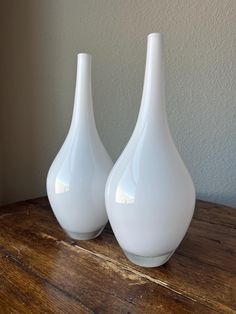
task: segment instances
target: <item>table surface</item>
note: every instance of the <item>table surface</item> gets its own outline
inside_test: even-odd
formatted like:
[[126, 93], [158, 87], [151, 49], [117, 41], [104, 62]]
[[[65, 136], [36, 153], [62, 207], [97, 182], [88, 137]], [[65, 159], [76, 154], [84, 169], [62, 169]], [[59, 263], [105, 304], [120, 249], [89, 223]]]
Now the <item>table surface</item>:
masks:
[[109, 226], [104, 231], [97, 239], [88, 241], [74, 241], [68, 238], [59, 226], [50, 208], [47, 198], [40, 198], [0, 207], [0, 313], [54, 313], [140, 313], [144, 314], [161, 313], [236, 313], [236, 210], [228, 207], [200, 201], [197, 202], [194, 218], [186, 236], [176, 252], [166, 264], [158, 268], [144, 268], [131, 264], [126, 258], [119, 247]]

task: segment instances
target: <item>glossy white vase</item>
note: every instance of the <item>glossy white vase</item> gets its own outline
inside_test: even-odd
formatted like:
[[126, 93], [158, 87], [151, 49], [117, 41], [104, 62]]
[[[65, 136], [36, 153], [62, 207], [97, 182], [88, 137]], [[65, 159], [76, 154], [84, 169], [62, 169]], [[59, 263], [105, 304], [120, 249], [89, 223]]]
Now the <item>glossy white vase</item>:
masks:
[[47, 191], [50, 203], [54, 213], [60, 225], [71, 238], [82, 240], [90, 239], [94, 238], [100, 234], [108, 220], [105, 208], [104, 190], [106, 181], [109, 173], [112, 167], [112, 163], [98, 135], [94, 119], [91, 80], [91, 55], [83, 53], [78, 55], [76, 87], [73, 114], [72, 120], [68, 134], [63, 145], [58, 153], [49, 170], [47, 178]]
[[115, 235], [121, 247], [129, 260], [141, 266], [152, 267], [159, 266], [165, 263], [175, 251], [183, 238], [190, 224], [195, 205], [195, 190], [192, 180], [179, 155], [171, 136], [168, 126], [165, 107], [165, 80], [164, 75], [163, 40], [161, 34], [153, 33], [148, 36], [147, 57], [143, 92], [141, 106], [137, 122], [133, 133], [126, 147], [111, 171], [107, 181], [105, 194], [108, 217]]

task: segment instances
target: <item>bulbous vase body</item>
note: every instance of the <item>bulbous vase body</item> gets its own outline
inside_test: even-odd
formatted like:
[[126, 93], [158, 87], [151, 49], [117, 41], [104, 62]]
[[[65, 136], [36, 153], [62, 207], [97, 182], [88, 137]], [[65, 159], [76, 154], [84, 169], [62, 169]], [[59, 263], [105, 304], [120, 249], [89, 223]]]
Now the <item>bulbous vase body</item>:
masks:
[[128, 258], [136, 264], [147, 267], [153, 267], [162, 265], [169, 259], [182, 240], [189, 226], [194, 211], [195, 201], [195, 190], [192, 180], [179, 155], [170, 134], [167, 121], [165, 107], [164, 64], [162, 47], [163, 43], [162, 34], [149, 34], [148, 41], [146, 67], [142, 100], [138, 119], [133, 133], [126, 147], [114, 166], [107, 180], [105, 195], [108, 217], [115, 235], [121, 247]]
[[87, 54], [78, 54], [76, 88], [73, 115], [71, 125], [67, 136], [64, 143], [53, 162], [49, 170], [47, 178], [47, 192], [51, 206], [56, 217], [61, 226], [71, 238], [82, 240], [94, 238], [100, 234], [108, 220], [105, 208], [104, 191], [107, 178], [112, 167], [112, 163], [98, 135], [94, 119], [93, 108], [91, 84], [91, 56]]

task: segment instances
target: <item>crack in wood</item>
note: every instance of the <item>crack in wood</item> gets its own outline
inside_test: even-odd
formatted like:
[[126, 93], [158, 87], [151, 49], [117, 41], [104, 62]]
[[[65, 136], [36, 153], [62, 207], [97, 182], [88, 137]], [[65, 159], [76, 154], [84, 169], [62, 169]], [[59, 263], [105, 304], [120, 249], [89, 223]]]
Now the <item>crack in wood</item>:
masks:
[[[196, 299], [189, 295], [187, 291], [181, 289], [177, 290], [173, 287], [169, 285], [165, 282], [158, 279], [145, 274], [119, 262], [102, 254], [94, 252], [79, 246], [72, 241], [73, 245], [63, 240], [60, 240], [46, 233], [40, 232], [40, 234], [43, 238], [54, 241], [58, 244], [61, 244], [78, 253], [81, 251], [91, 254], [96, 257], [103, 260], [108, 263], [112, 270], [117, 271], [123, 275], [121, 270], [118, 269], [123, 267], [123, 269], [132, 273], [133, 274], [131, 277], [125, 276], [127, 279], [136, 280], [140, 281], [140, 276], [142, 279], [142, 285], [146, 282], [143, 280], [149, 281], [162, 287], [168, 289], [173, 292], [179, 295], [196, 303], [199, 303], [206, 307], [219, 313], [215, 308], [211, 306], [211, 304], [208, 299], [198, 295], [196, 295]], [[231, 309], [226, 306], [222, 304], [218, 304], [222, 307], [229, 313], [231, 313]]]

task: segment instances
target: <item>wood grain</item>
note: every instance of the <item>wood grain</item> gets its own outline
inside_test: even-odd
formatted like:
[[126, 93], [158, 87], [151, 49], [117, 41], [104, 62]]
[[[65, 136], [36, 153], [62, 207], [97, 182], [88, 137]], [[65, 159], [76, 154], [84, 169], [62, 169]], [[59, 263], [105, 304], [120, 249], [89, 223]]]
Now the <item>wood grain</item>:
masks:
[[108, 225], [100, 237], [94, 240], [86, 241], [72, 241], [66, 236], [57, 223], [50, 209], [47, 198], [41, 198], [0, 207], [0, 257], [1, 269], [0, 292], [0, 313], [148, 313], [236, 313], [236, 258], [236, 210], [227, 207], [198, 201], [196, 212], [188, 233], [178, 249], [167, 264], [161, 267], [149, 269], [136, 266], [130, 263], [125, 257], [119, 247]]

